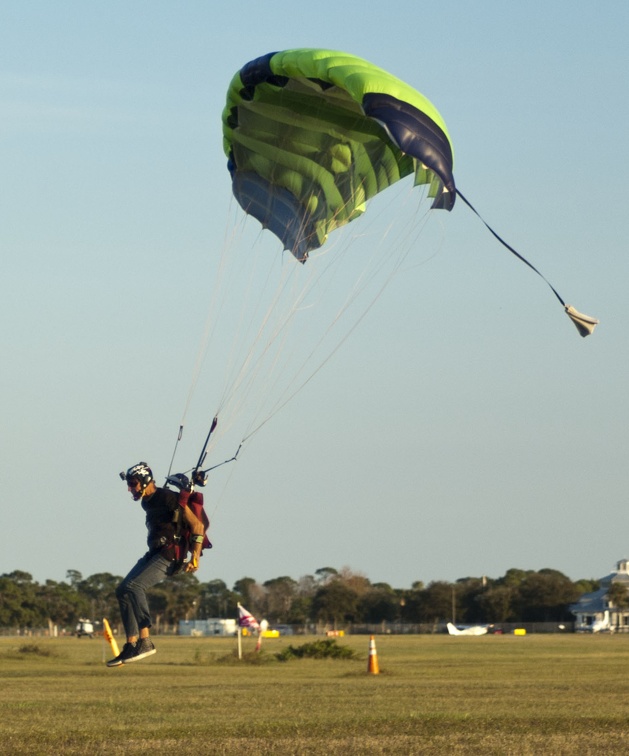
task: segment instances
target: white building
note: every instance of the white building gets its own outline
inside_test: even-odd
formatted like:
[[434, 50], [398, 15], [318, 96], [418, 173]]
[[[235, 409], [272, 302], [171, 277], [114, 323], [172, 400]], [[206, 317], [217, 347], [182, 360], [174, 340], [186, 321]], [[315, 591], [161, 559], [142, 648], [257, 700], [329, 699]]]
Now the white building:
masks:
[[600, 585], [599, 589], [593, 592], [584, 594], [580, 597], [579, 601], [569, 607], [570, 611], [576, 616], [575, 631], [580, 632], [629, 632], [629, 608], [618, 608], [609, 598], [608, 593], [612, 584], [620, 583], [629, 591], [629, 560], [622, 560], [617, 563], [617, 569], [599, 580]]
[[237, 623], [235, 619], [229, 619], [211, 618], [209, 619], [182, 620], [179, 622], [178, 635], [207, 636], [233, 636], [237, 634]]

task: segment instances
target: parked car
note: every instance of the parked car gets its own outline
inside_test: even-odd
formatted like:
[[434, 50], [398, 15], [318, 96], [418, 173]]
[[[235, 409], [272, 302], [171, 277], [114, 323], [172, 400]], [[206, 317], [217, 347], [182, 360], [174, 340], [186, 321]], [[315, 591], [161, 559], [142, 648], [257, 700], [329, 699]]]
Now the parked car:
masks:
[[274, 627], [275, 630], [279, 631], [280, 636], [289, 635], [293, 635], [294, 633], [293, 628], [289, 625], [281, 624]]

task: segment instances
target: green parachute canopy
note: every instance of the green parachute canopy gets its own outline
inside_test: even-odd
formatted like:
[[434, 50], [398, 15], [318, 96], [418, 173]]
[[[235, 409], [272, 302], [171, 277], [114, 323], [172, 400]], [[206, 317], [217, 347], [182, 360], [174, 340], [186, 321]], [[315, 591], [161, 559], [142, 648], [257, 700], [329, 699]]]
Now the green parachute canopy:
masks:
[[229, 87], [223, 118], [224, 145], [235, 197], [244, 210], [273, 232], [299, 261], [305, 262], [310, 251], [324, 244], [329, 233], [355, 219], [364, 211], [366, 201], [407, 175], [414, 174], [416, 184], [427, 184], [434, 208], [452, 209], [457, 194], [453, 177], [453, 150], [444, 121], [434, 106], [419, 92], [389, 73], [354, 55], [321, 49], [298, 49], [268, 54], [250, 62], [235, 75]]

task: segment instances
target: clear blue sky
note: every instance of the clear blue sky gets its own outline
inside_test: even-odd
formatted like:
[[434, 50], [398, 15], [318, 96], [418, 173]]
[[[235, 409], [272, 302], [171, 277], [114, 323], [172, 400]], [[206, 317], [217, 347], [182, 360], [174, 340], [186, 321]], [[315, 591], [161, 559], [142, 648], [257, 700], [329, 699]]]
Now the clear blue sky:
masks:
[[[2, 354], [0, 397], [3, 514], [0, 572], [27, 570], [38, 580], [63, 580], [67, 571], [124, 573], [144, 551], [143, 514], [117, 476], [118, 471], [145, 458], [163, 480], [183, 412], [214, 284], [211, 273], [236, 216], [222, 147], [220, 117], [228, 82], [245, 62], [269, 51], [306, 46], [347, 50], [389, 70], [429, 96], [445, 119], [456, 149], [456, 183], [493, 226], [537, 266], [570, 303], [602, 320], [594, 336], [582, 340], [542, 280], [502, 249], [462, 203], [433, 221], [417, 243], [417, 261], [391, 282], [349, 340], [295, 399], [244, 446], [239, 461], [213, 474], [206, 492], [215, 548], [203, 559], [200, 580], [301, 576], [326, 566], [351, 569], [403, 589], [415, 582], [483, 575], [498, 577], [510, 568], [557, 568], [573, 578], [604, 576], [618, 559], [629, 556], [627, 469], [627, 237], [629, 6], [626, 2], [432, 3], [403, 0], [389, 7], [378, 3], [241, 2], [235, 6], [205, 2], [5, 2], [0, 6], [0, 219]], [[188, 413], [176, 467], [192, 466], [218, 401], [212, 381], [226, 357], [218, 350], [207, 358]], [[282, 257], [277, 241], [248, 222], [242, 242]], [[233, 449], [214, 451], [214, 463]]]

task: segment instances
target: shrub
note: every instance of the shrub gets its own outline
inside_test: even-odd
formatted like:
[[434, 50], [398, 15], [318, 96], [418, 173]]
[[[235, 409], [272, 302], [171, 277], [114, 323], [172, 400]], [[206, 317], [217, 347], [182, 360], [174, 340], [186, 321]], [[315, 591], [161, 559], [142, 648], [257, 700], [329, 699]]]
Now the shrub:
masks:
[[325, 659], [329, 658], [338, 659], [352, 659], [356, 658], [356, 653], [348, 647], [338, 645], [337, 641], [333, 639], [322, 639], [295, 647], [291, 645], [275, 656], [279, 661], [286, 661], [297, 658], [306, 658]]

